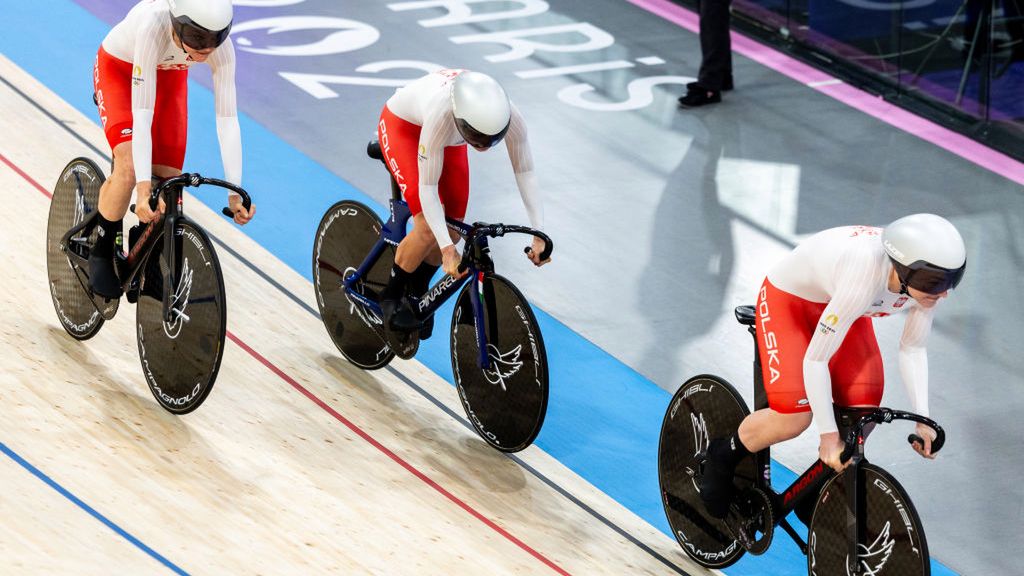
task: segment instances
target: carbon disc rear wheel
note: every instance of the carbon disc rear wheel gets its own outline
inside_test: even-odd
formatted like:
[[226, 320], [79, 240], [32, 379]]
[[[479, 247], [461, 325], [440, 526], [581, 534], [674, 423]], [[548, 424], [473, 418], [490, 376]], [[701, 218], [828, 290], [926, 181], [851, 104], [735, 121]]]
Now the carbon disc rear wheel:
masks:
[[[47, 252], [47, 271], [49, 290], [56, 314], [62, 326], [69, 335], [80, 340], [89, 339], [99, 331], [104, 321], [88, 290], [88, 278], [72, 266], [67, 255], [61, 248], [62, 237], [98, 209], [99, 190], [105, 179], [101, 170], [93, 161], [86, 158], [75, 158], [64, 168], [55, 186], [48, 215], [46, 248]], [[87, 259], [89, 249], [95, 241], [95, 232], [87, 230], [87, 234], [73, 237], [67, 249]], [[109, 316], [116, 312], [118, 300], [102, 303]]]
[[[724, 521], [708, 514], [701, 500], [696, 480], [699, 464], [698, 454], [705, 452], [711, 439], [735, 432], [743, 418], [749, 413], [741, 396], [723, 379], [709, 375], [700, 375], [687, 380], [674, 395], [664, 418], [660, 437], [658, 458], [659, 480], [665, 512], [672, 531], [684, 551], [697, 563], [708, 568], [723, 568], [734, 564], [745, 552]], [[753, 458], [746, 458], [738, 465], [733, 483], [740, 493], [754, 485], [756, 466]]]
[[[345, 294], [344, 280], [354, 274], [380, 238], [381, 220], [372, 210], [359, 202], [344, 200], [333, 205], [322, 218], [315, 237], [312, 262], [314, 287], [322, 321], [332, 341], [345, 358], [358, 367], [369, 370], [377, 369], [387, 365], [396, 355], [378, 333], [383, 331], [382, 318]], [[388, 245], [376, 263], [354, 287], [359, 292], [375, 300], [387, 284], [394, 261], [394, 248]]]

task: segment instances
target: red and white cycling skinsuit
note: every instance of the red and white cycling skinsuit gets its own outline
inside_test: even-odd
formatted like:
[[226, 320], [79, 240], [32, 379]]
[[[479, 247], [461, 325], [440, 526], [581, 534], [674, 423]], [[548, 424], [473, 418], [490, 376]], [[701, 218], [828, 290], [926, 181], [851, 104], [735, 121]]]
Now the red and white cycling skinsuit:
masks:
[[756, 333], [765, 386], [771, 408], [780, 413], [813, 412], [820, 434], [837, 431], [832, 405], [833, 401], [842, 406], [877, 406], [881, 400], [884, 383], [882, 360], [872, 325], [872, 317], [908, 312], [899, 348], [900, 372], [915, 411], [923, 415], [928, 415], [927, 397], [928, 371], [925, 344], [931, 328], [934, 308], [924, 309], [907, 296], [889, 292], [887, 285], [892, 266], [881, 242], [881, 228], [849, 226], [825, 230], [807, 239], [771, 269], [761, 288], [757, 301]]
[[[134, 6], [125, 18], [108, 33], [98, 52], [94, 69], [94, 87], [104, 131], [111, 149], [123, 142], [131, 141], [136, 182], [150, 180], [152, 165], [166, 165], [180, 170], [183, 166], [187, 133], [187, 77], [189, 67], [195, 63], [174, 43], [168, 4], [165, 0], [144, 0]], [[235, 80], [235, 56], [232, 41], [228, 39], [210, 55], [207, 61], [213, 72], [217, 127], [226, 181], [240, 185], [242, 168], [241, 138], [237, 114]]]
[[[465, 216], [469, 190], [469, 173], [466, 143], [456, 128], [451, 107], [451, 81], [465, 70], [440, 70], [413, 81], [396, 91], [388, 100], [381, 114], [378, 126], [378, 137], [388, 168], [401, 190], [414, 216], [422, 212], [441, 248], [452, 244], [445, 221], [445, 216], [460, 220]], [[532, 227], [542, 229], [543, 211], [533, 172], [533, 162], [528, 143], [525, 124], [517, 108], [512, 104], [510, 127], [504, 139], [519, 189]]]

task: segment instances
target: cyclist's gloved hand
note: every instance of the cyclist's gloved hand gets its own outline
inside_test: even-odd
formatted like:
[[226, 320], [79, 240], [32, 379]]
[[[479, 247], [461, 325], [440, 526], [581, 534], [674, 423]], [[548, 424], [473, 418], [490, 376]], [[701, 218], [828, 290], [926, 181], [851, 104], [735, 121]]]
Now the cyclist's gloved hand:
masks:
[[922, 456], [933, 460], [936, 457], [931, 452], [932, 441], [936, 438], [936, 433], [932, 428], [924, 424], [917, 423], [915, 433], [924, 440], [925, 446], [921, 446], [915, 442], [911, 444], [914, 450]]
[[540, 261], [540, 255], [546, 246], [544, 240], [538, 237], [534, 237], [532, 244], [529, 251], [527, 254], [528, 259], [536, 266], [541, 266], [551, 261], [550, 257], [546, 260]]
[[837, 472], [841, 472], [849, 465], [850, 460], [844, 463], [840, 462], [840, 457], [845, 448], [845, 444], [840, 437], [838, 431], [820, 435], [819, 454], [819, 458], [827, 465]]
[[165, 213], [165, 203], [162, 195], [158, 200], [157, 210], [153, 211], [150, 207], [149, 201], [152, 191], [152, 181], [149, 180], [137, 183], [136, 188], [137, 193], [136, 198], [136, 205], [135, 212], [141, 223], [147, 223], [159, 217], [159, 215]]
[[247, 223], [254, 217], [256, 211], [256, 207], [253, 203], [248, 211], [244, 208], [241, 196], [236, 194], [229, 194], [228, 201], [229, 208], [233, 214], [233, 218], [236, 223], [240, 225], [243, 225]]
[[459, 270], [462, 258], [457, 248], [453, 244], [442, 248], [442, 268], [445, 273], [455, 278], [459, 278], [466, 274], [465, 270]]

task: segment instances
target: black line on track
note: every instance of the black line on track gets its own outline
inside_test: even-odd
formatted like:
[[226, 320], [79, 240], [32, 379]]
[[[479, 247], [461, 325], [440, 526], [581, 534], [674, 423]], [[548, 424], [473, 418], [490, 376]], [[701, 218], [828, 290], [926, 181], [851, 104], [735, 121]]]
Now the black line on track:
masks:
[[[567, 490], [527, 463], [514, 453], [504, 453], [504, 455], [529, 472], [545, 484], [606, 526], [682, 576], [692, 576], [681, 568], [665, 558], [616, 524], [589, 506]], [[461, 415], [452, 410], [407, 377], [389, 365], [386, 369], [437, 407], [476, 435], [475, 431], [469, 422]]]
[[[673, 563], [586, 504], [567, 490], [528, 464], [516, 455], [505, 453], [507, 457], [591, 516], [659, 561], [666, 566], [682, 576], [693, 576]], [[319, 320], [320, 314], [301, 299], [215, 235], [207, 231], [212, 240], [248, 268], [272, 286]], [[0, 81], [86, 146], [108, 161], [112, 161], [111, 156], [97, 148], [63, 121], [43, 107], [35, 100], [13, 85], [1, 75]], [[400, 380], [469, 430], [473, 431], [469, 421], [450, 409], [434, 396], [389, 365], [387, 369]]]

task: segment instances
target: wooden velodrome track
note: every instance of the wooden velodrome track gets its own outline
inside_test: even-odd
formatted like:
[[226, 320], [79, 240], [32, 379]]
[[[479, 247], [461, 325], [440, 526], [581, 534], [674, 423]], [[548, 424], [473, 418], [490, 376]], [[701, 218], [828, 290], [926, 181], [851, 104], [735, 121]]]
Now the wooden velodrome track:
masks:
[[[186, 200], [188, 214], [216, 237], [228, 296], [228, 341], [216, 387], [200, 410], [180, 418], [163, 411], [152, 398], [141, 373], [134, 334], [134, 308], [128, 305], [91, 340], [81, 343], [67, 336], [56, 319], [46, 286], [45, 239], [49, 191], [68, 159], [87, 155], [106, 168], [110, 162], [85, 144], [107, 151], [100, 128], [0, 55], [0, 202], [4, 273], [0, 330], [0, 448], [0, 574], [128, 574], [173, 573], [220, 574], [339, 573], [414, 574], [441, 573], [706, 574], [686, 560], [676, 543], [582, 480], [534, 446], [511, 459], [490, 449], [465, 426], [455, 389], [418, 363], [395, 360], [391, 369], [367, 373], [348, 365], [335, 350], [316, 316], [311, 284], [200, 202]], [[258, 265], [261, 276], [234, 254]], [[271, 280], [303, 301], [293, 300]]]

